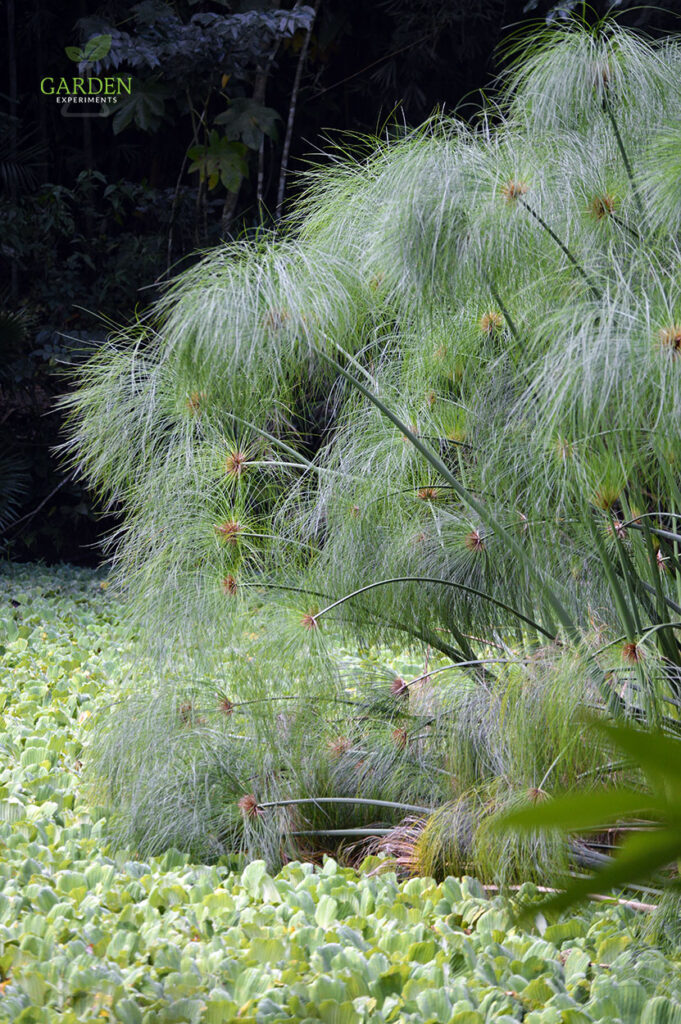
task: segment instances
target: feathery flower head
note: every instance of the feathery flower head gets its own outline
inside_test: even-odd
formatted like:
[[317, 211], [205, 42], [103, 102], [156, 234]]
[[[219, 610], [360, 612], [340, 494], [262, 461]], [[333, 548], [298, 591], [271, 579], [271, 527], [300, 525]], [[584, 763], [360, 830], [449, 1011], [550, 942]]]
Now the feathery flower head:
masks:
[[256, 799], [253, 794], [247, 794], [238, 800], [238, 806], [244, 816], [251, 818], [256, 818], [263, 815], [263, 809], [259, 807]]
[[526, 183], [520, 180], [509, 179], [501, 188], [501, 193], [508, 203], [512, 203], [527, 193], [528, 187]]
[[662, 347], [669, 350], [676, 355], [681, 354], [681, 325], [674, 324], [670, 326], [662, 329], [659, 331], [659, 337]]
[[562, 462], [566, 462], [573, 454], [573, 446], [566, 438], [558, 437], [555, 442], [554, 448], [554, 452], [557, 458]]
[[242, 529], [241, 524], [235, 520], [224, 522], [215, 526], [214, 528], [219, 537], [227, 543], [234, 545], [238, 542], [238, 536]]
[[600, 221], [614, 212], [615, 205], [615, 201], [612, 195], [606, 193], [600, 195], [594, 196], [589, 204], [588, 208], [590, 213], [595, 219]]
[[479, 325], [481, 331], [489, 336], [493, 336], [499, 332], [503, 326], [503, 318], [501, 314], [494, 310], [490, 310], [480, 318]]
[[598, 485], [594, 490], [593, 499], [595, 505], [604, 510], [610, 509], [620, 498], [622, 489], [621, 485], [615, 482], [606, 480]]
[[404, 679], [400, 677], [396, 677], [391, 684], [391, 692], [395, 697], [400, 697], [408, 693], [408, 686]]
[[241, 451], [237, 450], [229, 453], [225, 460], [225, 470], [228, 475], [237, 478], [240, 476], [247, 462], [247, 454]]
[[335, 758], [339, 758], [350, 749], [351, 745], [350, 741], [347, 737], [339, 736], [328, 740], [327, 744], [330, 755]]
[[238, 590], [238, 586], [235, 577], [230, 574], [223, 579], [222, 584], [223, 594], [230, 596], [235, 596]]
[[635, 664], [640, 662], [643, 657], [643, 653], [639, 645], [635, 642], [626, 642], [622, 648], [622, 656], [623, 660], [630, 664]]
[[619, 518], [614, 518], [607, 526], [607, 531], [610, 536], [618, 539], [623, 540], [627, 537], [627, 529], [623, 522]]
[[528, 798], [532, 803], [536, 803], [547, 799], [547, 795], [545, 791], [540, 788], [536, 787], [531, 787], [528, 792]]
[[202, 400], [206, 398], [206, 391], [194, 391], [187, 397], [186, 406], [189, 411], [192, 415], [197, 415], [200, 413]]
[[471, 551], [481, 551], [485, 549], [485, 544], [481, 533], [478, 529], [474, 529], [468, 533], [464, 539], [464, 543], [467, 549]]

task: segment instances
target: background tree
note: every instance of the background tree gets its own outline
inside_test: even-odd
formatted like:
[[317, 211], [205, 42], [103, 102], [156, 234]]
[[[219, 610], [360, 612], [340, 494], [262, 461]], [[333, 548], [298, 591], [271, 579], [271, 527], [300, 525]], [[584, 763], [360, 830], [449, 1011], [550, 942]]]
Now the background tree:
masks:
[[[338, 131], [400, 133], [429, 115], [435, 108], [473, 110], [482, 90], [493, 90], [493, 76], [500, 68], [494, 49], [510, 26], [560, 16], [571, 4], [506, 0], [419, 2], [384, 0], [368, 6], [361, 0], [323, 0], [318, 5], [212, 0], [82, 3], [75, 9], [56, 0], [7, 1], [1, 47], [6, 75], [6, 109], [1, 123], [0, 268], [6, 314], [25, 318], [20, 367], [2, 385], [10, 416], [5, 424], [30, 474], [19, 514], [27, 517], [7, 537], [15, 554], [93, 560], [100, 556], [91, 545], [101, 532], [86, 494], [65, 479], [48, 454], [60, 423], [48, 409], [64, 382], [55, 373], [105, 337], [109, 320], [128, 321], [156, 298], [169, 275], [194, 261], [199, 248], [250, 232], [286, 212], [301, 187], [299, 175], [313, 155], [333, 148], [328, 138]], [[112, 36], [113, 48], [100, 69], [135, 75], [134, 94], [103, 118], [71, 118], [38, 90], [41, 78], [78, 70], [64, 53], [106, 29]], [[663, 10], [625, 2], [617, 6], [624, 22], [658, 32], [673, 27], [676, 0]]]

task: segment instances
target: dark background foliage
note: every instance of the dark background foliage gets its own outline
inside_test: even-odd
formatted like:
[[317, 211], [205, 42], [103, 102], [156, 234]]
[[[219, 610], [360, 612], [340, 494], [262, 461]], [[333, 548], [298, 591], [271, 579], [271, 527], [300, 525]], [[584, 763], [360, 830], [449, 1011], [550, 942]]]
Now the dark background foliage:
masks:
[[[0, 549], [13, 557], [94, 562], [99, 556], [97, 541], [110, 521], [96, 517], [90, 497], [50, 454], [61, 429], [52, 401], [68, 384], [68, 369], [105, 338], [108, 324], [129, 321], [157, 296], [164, 280], [196, 258], [196, 252], [280, 219], [296, 195], [297, 175], [311, 159], [321, 159], [337, 133], [396, 132], [417, 124], [436, 109], [463, 114], [493, 88], [494, 77], [502, 68], [497, 47], [513, 28], [521, 31], [535, 19], [558, 19], [577, 4], [572, 0], [355, 0], [310, 0], [309, 4], [260, 0], [156, 0], [65, 3], [58, 0], [5, 0], [1, 60], [4, 78], [0, 94]], [[100, 117], [69, 116], [79, 112], [40, 92], [42, 78], [91, 74], [133, 77], [132, 91]], [[677, 29], [680, 0], [668, 0], [663, 9], [624, 2], [614, 5], [625, 23], [655, 34]], [[111, 48], [99, 59], [79, 63], [77, 50], [95, 35], [111, 36]], [[595, 4], [594, 16], [611, 5]]]

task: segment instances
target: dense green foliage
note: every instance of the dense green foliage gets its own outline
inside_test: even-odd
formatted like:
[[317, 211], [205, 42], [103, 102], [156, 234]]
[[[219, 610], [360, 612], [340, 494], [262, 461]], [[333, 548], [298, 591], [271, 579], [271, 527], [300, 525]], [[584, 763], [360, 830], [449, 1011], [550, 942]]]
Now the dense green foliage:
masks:
[[[109, 316], [123, 322], [157, 298], [160, 283], [180, 267], [195, 262], [201, 249], [276, 220], [299, 189], [297, 174], [313, 154], [325, 150], [329, 131], [373, 131], [384, 122], [387, 134], [399, 134], [436, 110], [471, 109], [480, 90], [494, 89], [491, 77], [501, 66], [496, 45], [515, 27], [562, 17], [578, 0], [375, 0], [326, 0], [306, 5], [286, 0], [124, 0], [72, 4], [59, 0], [6, 0], [0, 37], [0, 304], [26, 324], [18, 360], [8, 350], [0, 326], [0, 361], [11, 361], [10, 373], [0, 380], [3, 430], [19, 450], [24, 471], [21, 481], [0, 448], [3, 482], [22, 483], [10, 532], [0, 522], [0, 541], [13, 557], [97, 563], [98, 551], [92, 544], [108, 527], [95, 521], [89, 494], [48, 457], [61, 422], [50, 406], [64, 385], [54, 372], [81, 358], [83, 344], [100, 342]], [[43, 78], [95, 73], [133, 78], [132, 92], [101, 111], [59, 104], [39, 90]], [[640, 7], [637, 0], [617, 0], [618, 15], [626, 22], [659, 33], [675, 28], [674, 16], [660, 7]], [[595, 0], [591, 8], [605, 11], [610, 0]]]
[[[209, 868], [171, 849], [160, 858], [142, 859], [136, 851], [107, 848], [105, 820], [86, 798], [82, 774], [94, 752], [92, 724], [103, 707], [119, 699], [130, 664], [140, 653], [120, 624], [121, 607], [103, 587], [103, 576], [85, 571], [5, 566], [0, 576], [0, 722], [0, 1021], [27, 1024], [69, 1024], [94, 1019], [130, 1024], [218, 1024], [236, 1019], [257, 1024], [322, 1021], [332, 1024], [399, 1021], [481, 1024], [500, 1019], [537, 1024], [641, 1021], [645, 1024], [676, 1024], [681, 1018], [680, 966], [640, 939], [640, 916], [628, 908], [598, 906], [559, 920], [552, 916], [523, 931], [514, 923], [512, 905], [486, 895], [479, 882], [418, 878], [402, 884], [370, 857], [358, 874], [327, 859], [322, 867], [291, 862], [275, 877], [259, 861], [234, 874], [227, 858]], [[528, 904], [540, 897], [528, 883], [518, 897]]]
[[[126, 518], [113, 543], [116, 579], [130, 596], [134, 622], [164, 671], [162, 684], [143, 683], [104, 723], [99, 762], [122, 838], [153, 851], [172, 843], [197, 851], [245, 846], [270, 862], [368, 825], [389, 827], [400, 812], [439, 808], [412, 830], [412, 865], [441, 873], [466, 869], [520, 880], [555, 873], [570, 852], [580, 865], [595, 858], [565, 845], [555, 834], [501, 837], [488, 824], [493, 812], [582, 783], [598, 789], [613, 778], [640, 786], [640, 771], [580, 725], [580, 710], [627, 716], [678, 734], [681, 685], [678, 452], [681, 444], [681, 317], [677, 228], [681, 196], [665, 171], [681, 116], [678, 42], [653, 44], [607, 20], [591, 30], [575, 20], [523, 40], [500, 103], [471, 124], [439, 119], [397, 141], [377, 142], [369, 156], [315, 171], [286, 233], [220, 248], [176, 281], [151, 314], [113, 340], [81, 374], [79, 390], [66, 402], [72, 416], [71, 459], [106, 500], [120, 503]], [[375, 663], [384, 644], [426, 652], [427, 663], [401, 682]], [[342, 642], [367, 648], [372, 656], [355, 665], [338, 654]], [[370, 800], [401, 804], [379, 821]]]

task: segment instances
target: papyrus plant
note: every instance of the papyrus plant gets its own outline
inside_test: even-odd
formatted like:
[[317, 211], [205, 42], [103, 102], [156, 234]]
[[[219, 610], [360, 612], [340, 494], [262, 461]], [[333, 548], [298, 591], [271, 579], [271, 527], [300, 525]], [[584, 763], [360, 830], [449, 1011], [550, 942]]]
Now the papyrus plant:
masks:
[[[343, 154], [311, 173], [295, 213], [280, 235], [222, 247], [179, 278], [143, 322], [120, 332], [86, 369], [65, 404], [72, 416], [68, 454], [102, 497], [123, 509], [123, 524], [111, 542], [115, 577], [127, 595], [133, 622], [156, 656], [165, 682], [141, 685], [133, 703], [112, 711], [98, 765], [111, 790], [123, 833], [151, 846], [182, 842], [204, 852], [240, 843], [286, 857], [300, 842], [334, 844], [343, 830], [389, 828], [403, 813], [455, 803], [476, 786], [502, 804], [532, 791], [570, 786], [582, 774], [598, 787], [611, 768], [598, 744], [584, 742], [572, 718], [581, 705], [678, 730], [679, 683], [678, 454], [681, 449], [681, 303], [677, 230], [681, 199], [660, 168], [676, 161], [672, 144], [681, 113], [679, 48], [674, 39], [652, 44], [608, 21], [591, 29], [574, 20], [527, 40], [501, 85], [498, 103], [469, 123], [438, 118], [396, 141], [376, 141], [370, 156], [354, 160]], [[414, 661], [403, 692], [383, 660], [388, 645]], [[536, 846], [506, 862], [545, 871], [553, 854]], [[459, 728], [462, 708], [476, 707], [468, 736]], [[369, 802], [328, 804], [333, 796]]]

